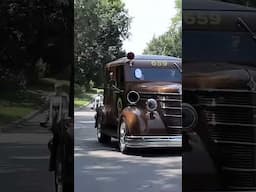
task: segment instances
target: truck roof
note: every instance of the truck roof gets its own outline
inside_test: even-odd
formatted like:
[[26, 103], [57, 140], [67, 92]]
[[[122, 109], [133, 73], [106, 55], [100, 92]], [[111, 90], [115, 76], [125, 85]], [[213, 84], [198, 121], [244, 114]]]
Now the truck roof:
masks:
[[[181, 63], [181, 58], [174, 57], [170, 56], [154, 55], [135, 55], [135, 58], [131, 61], [146, 61], [144, 62], [151, 61], [157, 61], [155, 60], [161, 61], [159, 60], [163, 61], [167, 61], [175, 63]], [[106, 67], [114, 66], [123, 65], [130, 61], [127, 57], [123, 57], [119, 59], [118, 59], [107, 64]]]
[[224, 11], [251, 11], [255, 12], [256, 9], [251, 7], [248, 7], [234, 3], [223, 2], [219, 1], [207, 0], [194, 0], [192, 1], [188, 0], [184, 0], [183, 5], [183, 10], [199, 10]]

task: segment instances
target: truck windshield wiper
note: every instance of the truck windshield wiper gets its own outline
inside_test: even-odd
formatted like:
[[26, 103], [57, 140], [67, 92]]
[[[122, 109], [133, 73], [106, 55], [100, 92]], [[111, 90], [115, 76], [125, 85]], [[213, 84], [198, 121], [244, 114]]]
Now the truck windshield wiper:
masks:
[[256, 41], [256, 33], [252, 31], [252, 30], [244, 20], [240, 17], [236, 18], [238, 19], [238, 22], [239, 26], [243, 27], [245, 30], [251, 34], [251, 37], [254, 38], [252, 39]]

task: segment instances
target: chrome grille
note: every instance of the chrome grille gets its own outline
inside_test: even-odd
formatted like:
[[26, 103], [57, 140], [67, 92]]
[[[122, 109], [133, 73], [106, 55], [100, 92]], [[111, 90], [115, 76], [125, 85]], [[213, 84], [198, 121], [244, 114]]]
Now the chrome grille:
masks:
[[181, 102], [182, 102], [180, 94], [172, 93], [140, 93], [141, 99], [145, 104], [146, 99], [152, 98], [156, 99], [158, 103], [158, 111], [160, 114], [168, 130], [173, 134], [181, 134], [182, 122], [182, 113]]
[[[209, 124], [235, 124], [246, 125], [253, 120], [253, 110], [251, 110], [247, 108], [226, 107], [222, 106], [224, 107], [218, 107], [210, 108], [205, 109], [205, 116]], [[222, 109], [225, 108], [225, 110]]]
[[203, 111], [203, 117], [207, 121], [208, 125], [209, 142], [214, 145], [214, 156], [218, 162], [222, 171], [224, 184], [231, 189], [256, 189], [256, 109], [256, 93], [248, 91], [227, 90], [229, 91], [221, 90], [217, 90], [213, 91], [202, 91], [198, 93], [197, 104]]

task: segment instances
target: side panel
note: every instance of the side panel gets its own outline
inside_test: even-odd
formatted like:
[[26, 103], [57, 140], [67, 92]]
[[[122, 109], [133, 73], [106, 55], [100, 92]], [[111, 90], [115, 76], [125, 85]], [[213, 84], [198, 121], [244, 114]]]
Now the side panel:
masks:
[[154, 112], [154, 117], [152, 120], [150, 117], [150, 113], [146, 111], [141, 109], [134, 106], [129, 106], [125, 108], [124, 108], [121, 114], [120, 118], [124, 119], [127, 124], [128, 128], [128, 134], [131, 135], [145, 135], [143, 136], [150, 135], [157, 135], [155, 136], [162, 135], [168, 135], [165, 125], [162, 120], [158, 112]]

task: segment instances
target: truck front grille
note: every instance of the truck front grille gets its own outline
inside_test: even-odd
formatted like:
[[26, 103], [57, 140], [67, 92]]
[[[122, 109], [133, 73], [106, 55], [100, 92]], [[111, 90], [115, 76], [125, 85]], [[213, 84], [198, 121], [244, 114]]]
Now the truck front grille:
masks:
[[217, 161], [223, 176], [223, 182], [225, 186], [231, 189], [256, 189], [256, 93], [248, 91], [217, 90], [213, 91], [202, 91], [198, 92], [196, 105], [198, 105], [203, 112], [203, 116], [208, 124], [209, 143], [211, 143], [214, 147], [214, 153], [212, 154]]
[[181, 134], [182, 124], [182, 110], [181, 105], [182, 101], [182, 97], [180, 94], [174, 93], [140, 93], [141, 99], [144, 103], [148, 98], [153, 98], [157, 100], [158, 104], [158, 111], [160, 114], [167, 128], [168, 132], [169, 132], [174, 135], [179, 135]]

